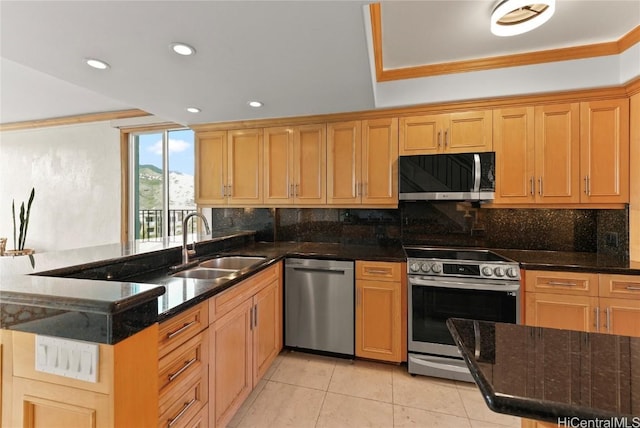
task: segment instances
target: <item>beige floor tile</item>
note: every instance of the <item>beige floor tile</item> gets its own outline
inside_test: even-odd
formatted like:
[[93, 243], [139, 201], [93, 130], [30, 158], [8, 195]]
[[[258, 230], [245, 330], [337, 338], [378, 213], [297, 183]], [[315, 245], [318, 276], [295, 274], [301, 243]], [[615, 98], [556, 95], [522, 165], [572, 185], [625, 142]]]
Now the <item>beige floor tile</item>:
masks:
[[390, 403], [392, 402], [392, 367], [384, 364], [361, 361], [356, 361], [352, 362], [338, 362], [335, 367], [334, 372], [328, 390], [330, 392], [347, 395]]
[[415, 408], [394, 405], [394, 428], [407, 427], [432, 428], [470, 428], [470, 424], [467, 418], [424, 410]]
[[376, 427], [385, 428], [393, 427], [393, 406], [389, 403], [331, 393], [327, 393], [321, 409], [316, 428]]
[[417, 376], [413, 377], [405, 371], [399, 370], [395, 370], [393, 374], [393, 403], [398, 405], [405, 406], [462, 417], [467, 417], [460, 394], [460, 390], [456, 387], [455, 382], [451, 381], [423, 376]]
[[492, 423], [496, 425], [514, 427], [520, 427], [521, 422], [519, 417], [493, 412], [487, 405], [479, 390], [475, 391], [471, 390], [461, 390], [459, 392], [468, 417], [473, 420]]
[[287, 351], [283, 351], [275, 358], [272, 364], [267, 371], [262, 379], [269, 380], [280, 364], [286, 356], [288, 352]]
[[458, 381], [455, 382], [456, 387], [460, 389], [473, 390], [475, 391], [479, 389], [478, 388], [476, 384], [474, 383]]
[[[503, 428], [508, 426], [506, 426], [500, 425], [494, 422], [479, 421], [471, 419], [470, 418], [471, 428]], [[520, 427], [520, 425], [511, 425], [511, 427]]]
[[242, 405], [238, 410], [227, 426], [231, 428], [237, 427], [248, 410], [265, 386], [267, 382], [264, 378], [258, 382], [255, 389], [251, 393], [245, 400]]
[[332, 376], [336, 364], [334, 359], [327, 357], [310, 354], [300, 353], [285, 353], [278, 366], [270, 376], [269, 380], [326, 391]]
[[259, 395], [249, 408], [237, 427], [240, 428], [281, 428], [289, 427], [302, 428], [315, 426], [325, 396], [325, 392], [315, 389], [301, 387], [272, 381], [268, 381]]

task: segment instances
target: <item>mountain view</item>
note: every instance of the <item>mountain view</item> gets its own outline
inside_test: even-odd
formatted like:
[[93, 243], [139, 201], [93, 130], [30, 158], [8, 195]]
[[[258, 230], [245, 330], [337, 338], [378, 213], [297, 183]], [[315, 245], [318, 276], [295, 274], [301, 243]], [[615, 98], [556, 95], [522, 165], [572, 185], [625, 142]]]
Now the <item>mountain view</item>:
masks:
[[[139, 201], [141, 210], [145, 210], [162, 209], [162, 170], [156, 166], [147, 164], [139, 166]], [[194, 192], [194, 176], [177, 172], [169, 171], [169, 179], [170, 209], [195, 209]]]

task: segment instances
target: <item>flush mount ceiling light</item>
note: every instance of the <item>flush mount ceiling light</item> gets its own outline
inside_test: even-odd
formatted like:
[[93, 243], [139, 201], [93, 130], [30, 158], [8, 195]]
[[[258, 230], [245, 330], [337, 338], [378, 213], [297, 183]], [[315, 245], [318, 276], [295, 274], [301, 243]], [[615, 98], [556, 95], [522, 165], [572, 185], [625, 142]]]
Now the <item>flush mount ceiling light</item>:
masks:
[[93, 58], [87, 58], [84, 60], [86, 64], [93, 68], [101, 70], [104, 70], [110, 68], [109, 64], [103, 61]]
[[196, 107], [187, 107], [186, 110], [191, 113], [197, 113], [201, 112], [201, 109]]
[[555, 0], [502, 0], [495, 8], [491, 16], [491, 31], [494, 35], [501, 36], [511, 36], [521, 34], [532, 30], [540, 26], [549, 20], [555, 11]]
[[193, 47], [184, 43], [180, 43], [176, 42], [177, 43], [171, 43], [170, 47], [174, 53], [181, 55], [186, 56], [194, 55], [196, 51]]
[[257, 108], [262, 107], [264, 104], [262, 102], [253, 100], [255, 101], [248, 101], [247, 103], [250, 107]]

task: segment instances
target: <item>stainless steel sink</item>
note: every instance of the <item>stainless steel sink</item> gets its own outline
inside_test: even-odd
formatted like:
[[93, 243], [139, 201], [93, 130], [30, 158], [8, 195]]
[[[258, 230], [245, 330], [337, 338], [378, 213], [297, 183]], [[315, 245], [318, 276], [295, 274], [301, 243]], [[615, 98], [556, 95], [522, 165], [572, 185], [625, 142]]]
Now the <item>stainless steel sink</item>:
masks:
[[213, 269], [197, 267], [190, 269], [184, 271], [178, 272], [171, 276], [176, 277], [191, 279], [196, 279], [211, 280], [230, 275], [237, 270], [235, 269]]
[[257, 264], [265, 260], [266, 257], [256, 256], [225, 256], [205, 261], [199, 264], [200, 268], [224, 269], [239, 270]]

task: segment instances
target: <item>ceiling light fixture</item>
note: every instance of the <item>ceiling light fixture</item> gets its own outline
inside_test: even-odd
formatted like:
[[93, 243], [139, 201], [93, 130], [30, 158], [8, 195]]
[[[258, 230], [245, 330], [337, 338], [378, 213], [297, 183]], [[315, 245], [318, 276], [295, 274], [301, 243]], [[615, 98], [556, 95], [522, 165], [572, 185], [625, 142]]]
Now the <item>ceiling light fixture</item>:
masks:
[[491, 16], [491, 31], [494, 35], [501, 36], [511, 36], [525, 33], [534, 29], [540, 26], [549, 20], [555, 12], [555, 0], [503, 0], [497, 4]]
[[201, 109], [196, 107], [187, 107], [186, 110], [191, 113], [197, 113], [201, 112]]
[[250, 107], [257, 108], [262, 107], [264, 104], [262, 102], [258, 101], [248, 101], [247, 103]]
[[170, 47], [175, 53], [180, 55], [187, 56], [194, 55], [196, 51], [193, 47], [184, 43], [180, 43], [176, 42], [171, 44]]
[[97, 59], [91, 58], [85, 58], [85, 63], [91, 67], [96, 69], [103, 70], [110, 68], [109, 64], [103, 61]]

